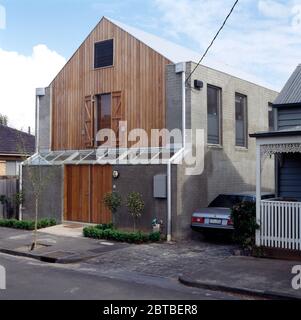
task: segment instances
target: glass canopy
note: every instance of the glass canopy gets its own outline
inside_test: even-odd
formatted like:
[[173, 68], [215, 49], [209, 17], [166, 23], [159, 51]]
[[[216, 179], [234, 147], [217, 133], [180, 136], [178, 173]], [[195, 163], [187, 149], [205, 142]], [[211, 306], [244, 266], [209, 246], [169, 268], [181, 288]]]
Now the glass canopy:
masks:
[[104, 148], [100, 148], [91, 150], [65, 151], [39, 152], [27, 159], [24, 163], [24, 165], [64, 165], [97, 164], [104, 165], [108, 164], [112, 165], [121, 164], [167, 164], [170, 159], [181, 149], [179, 148], [140, 148], [114, 149]]

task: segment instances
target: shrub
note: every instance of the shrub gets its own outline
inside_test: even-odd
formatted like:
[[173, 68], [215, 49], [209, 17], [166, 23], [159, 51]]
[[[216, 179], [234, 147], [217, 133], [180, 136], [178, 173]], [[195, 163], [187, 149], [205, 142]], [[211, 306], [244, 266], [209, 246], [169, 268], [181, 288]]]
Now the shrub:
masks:
[[134, 226], [134, 233], [136, 230], [136, 223], [138, 219], [142, 216], [142, 213], [144, 209], [145, 205], [143, 200], [141, 194], [134, 192], [133, 192], [129, 194], [127, 200], [127, 206], [129, 213], [133, 218]]
[[234, 223], [234, 240], [244, 247], [244, 248], [251, 249], [255, 246], [255, 237], [256, 231], [259, 227], [256, 221], [256, 204], [251, 202], [243, 202], [233, 207], [232, 212], [232, 219]]
[[83, 232], [85, 237], [89, 238], [109, 240], [120, 242], [134, 243], [137, 244], [149, 242], [157, 242], [161, 240], [161, 236], [160, 233], [153, 233], [147, 234], [149, 233], [135, 232], [128, 232], [120, 231], [112, 229], [100, 229], [96, 227], [87, 227], [86, 229], [85, 227]]
[[96, 228], [101, 230], [114, 229], [114, 227], [113, 223], [109, 223], [111, 224], [100, 224], [96, 226]]
[[[0, 222], [0, 227], [4, 227], [9, 228], [27, 230], [34, 230], [35, 228], [35, 223], [34, 221], [24, 220], [26, 221], [21, 221], [13, 219], [1, 219]], [[41, 229], [49, 227], [56, 225], [56, 220], [54, 219], [43, 219], [39, 221], [38, 222], [38, 229]]]
[[105, 206], [110, 210], [113, 215], [116, 214], [117, 211], [120, 206], [121, 208], [122, 203], [122, 199], [119, 193], [114, 192], [112, 193], [106, 193], [103, 200]]

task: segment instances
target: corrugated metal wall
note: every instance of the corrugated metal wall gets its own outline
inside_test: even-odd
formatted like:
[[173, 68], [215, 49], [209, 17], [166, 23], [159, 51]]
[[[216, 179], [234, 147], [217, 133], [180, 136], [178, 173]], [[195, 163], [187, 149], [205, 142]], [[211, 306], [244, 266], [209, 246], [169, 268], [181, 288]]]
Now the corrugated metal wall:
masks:
[[293, 128], [299, 126], [301, 126], [301, 107], [290, 107], [288, 108], [279, 108], [278, 111], [278, 130], [285, 130]]

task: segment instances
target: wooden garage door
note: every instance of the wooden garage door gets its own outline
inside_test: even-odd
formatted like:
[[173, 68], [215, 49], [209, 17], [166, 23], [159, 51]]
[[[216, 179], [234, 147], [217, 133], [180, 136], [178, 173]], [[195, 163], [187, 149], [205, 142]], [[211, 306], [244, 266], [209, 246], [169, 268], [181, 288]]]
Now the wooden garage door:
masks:
[[103, 203], [103, 197], [105, 193], [112, 191], [112, 170], [111, 166], [103, 166], [80, 165], [76, 166], [66, 166], [65, 171], [65, 212], [64, 217], [65, 221], [70, 221], [99, 224], [102, 223], [110, 223], [112, 220], [111, 214], [105, 207]]

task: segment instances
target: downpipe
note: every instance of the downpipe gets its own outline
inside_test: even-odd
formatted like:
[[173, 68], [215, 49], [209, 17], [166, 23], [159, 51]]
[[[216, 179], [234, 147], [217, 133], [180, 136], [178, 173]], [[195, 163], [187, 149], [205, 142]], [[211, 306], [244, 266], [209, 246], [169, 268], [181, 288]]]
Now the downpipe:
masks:
[[183, 155], [186, 147], [186, 63], [180, 63], [176, 65], [176, 73], [181, 73], [182, 77], [182, 140], [182, 145], [183, 145], [182, 149], [177, 152], [173, 157], [169, 159], [167, 166], [167, 242], [170, 242], [172, 239], [172, 165], [179, 157]]

